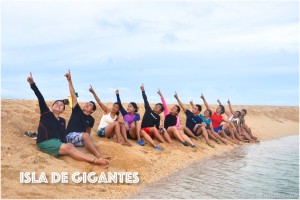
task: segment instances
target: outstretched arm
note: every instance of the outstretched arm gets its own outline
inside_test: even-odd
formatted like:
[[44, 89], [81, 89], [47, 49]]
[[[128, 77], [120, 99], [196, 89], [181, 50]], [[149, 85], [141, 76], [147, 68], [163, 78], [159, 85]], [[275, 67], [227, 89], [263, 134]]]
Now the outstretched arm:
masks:
[[206, 100], [203, 94], [201, 92], [201, 96], [200, 96], [202, 100], [203, 98], [203, 101], [208, 111], [209, 109], [212, 113], [213, 111], [206, 101]]
[[77, 99], [73, 85], [71, 78], [71, 74], [69, 69], [68, 71], [69, 72], [65, 74], [65, 75], [67, 79], [69, 84], [69, 88], [72, 99], [72, 107], [74, 108], [78, 102]]
[[159, 88], [157, 93], [159, 94], [159, 95], [161, 99], [164, 109], [164, 117], [170, 113], [170, 112], [168, 108], [165, 100]]
[[229, 98], [227, 102], [229, 107], [229, 108], [232, 115], [234, 114], [234, 109], [233, 111]]
[[174, 96], [177, 101], [179, 105], [182, 109], [185, 114], [186, 110], [186, 109], [180, 100], [176, 92], [175, 92]]
[[119, 93], [119, 92], [118, 88], [115, 92], [116, 93], [117, 101], [120, 105], [120, 112], [121, 112], [123, 116], [129, 113], [127, 113], [127, 112], [122, 105]]
[[31, 88], [34, 92], [38, 99], [39, 103], [40, 110], [41, 114], [42, 114], [49, 111], [48, 105], [47, 107], [45, 100], [44, 99], [44, 98], [39, 90], [36, 85], [33, 79], [31, 71], [30, 74], [28, 78], [27, 79], [28, 83], [29, 82]]
[[192, 101], [191, 99], [190, 104], [192, 107], [193, 108], [194, 108], [193, 99]]
[[220, 100], [219, 97], [217, 100], [218, 104], [223, 106], [223, 105]]
[[144, 85], [143, 83], [140, 87], [141, 91], [142, 91], [142, 95], [143, 97], [145, 110], [151, 110], [150, 104], [149, 103], [147, 99], [147, 97], [145, 93], [144, 86]]
[[110, 110], [102, 103], [100, 99], [96, 94], [91, 85], [90, 86], [89, 91], [92, 93], [95, 99], [100, 106], [101, 108], [104, 112], [104, 114], [107, 114]]
[[231, 113], [225, 109], [224, 105], [222, 104], [219, 98], [218, 98], [217, 102], [218, 102], [220, 106], [223, 106], [225, 110], [224, 109], [225, 114], [229, 117], [231, 116]]

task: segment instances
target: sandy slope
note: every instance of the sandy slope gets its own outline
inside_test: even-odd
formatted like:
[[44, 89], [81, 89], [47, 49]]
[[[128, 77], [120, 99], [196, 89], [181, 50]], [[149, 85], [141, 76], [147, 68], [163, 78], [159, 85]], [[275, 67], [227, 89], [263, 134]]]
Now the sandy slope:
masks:
[[[92, 135], [96, 145], [102, 152], [113, 156], [111, 163], [111, 167], [107, 170], [103, 170], [87, 163], [79, 162], [67, 157], [55, 158], [41, 152], [36, 149], [35, 141], [28, 138], [22, 134], [27, 130], [36, 130], [39, 118], [39, 111], [37, 101], [22, 100], [2, 100], [1, 109], [1, 131], [2, 175], [1, 179], [2, 185], [2, 198], [119, 198], [137, 191], [145, 184], [152, 182], [164, 176], [166, 176], [204, 158], [216, 155], [235, 148], [235, 145], [216, 145], [215, 149], [206, 146], [202, 140], [194, 142], [199, 146], [199, 150], [195, 152], [189, 147], [185, 147], [178, 142], [172, 147], [165, 147], [165, 151], [161, 152], [156, 151], [148, 145], [145, 147], [141, 147], [134, 143], [133, 147], [127, 147], [117, 144], [112, 140], [104, 139], [100, 139], [95, 135], [102, 113], [99, 108], [93, 115], [96, 120]], [[235, 106], [234, 109], [247, 108], [249, 113], [246, 117], [246, 123], [252, 128], [253, 132], [263, 140], [281, 137], [286, 135], [299, 134], [299, 120], [298, 115], [299, 111], [298, 107], [276, 106]], [[102, 171], [106, 172], [137, 171], [140, 175], [140, 183], [135, 185], [121, 184], [20, 184], [19, 179], [19, 173], [26, 171], [51, 173], [52, 172], [69, 172], [69, 174], [77, 171], [82, 172], [87, 172], [94, 171], [98, 173]], [[71, 110], [68, 107], [63, 115], [68, 120], [70, 116]], [[181, 112], [181, 123], [185, 124], [185, 116]], [[143, 105], [139, 105], [141, 115], [144, 111]], [[86, 152], [83, 148], [79, 149]], [[54, 102], [48, 102], [49, 105]]]

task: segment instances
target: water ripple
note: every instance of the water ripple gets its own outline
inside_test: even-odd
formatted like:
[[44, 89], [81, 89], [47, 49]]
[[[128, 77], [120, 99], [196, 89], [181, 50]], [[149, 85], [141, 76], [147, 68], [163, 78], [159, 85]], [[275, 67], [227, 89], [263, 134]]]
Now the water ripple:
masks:
[[270, 141], [264, 141], [257, 145], [245, 145], [223, 155], [211, 158], [191, 166], [173, 175], [154, 183], [142, 189], [141, 193], [133, 198], [287, 198], [291, 199], [295, 198], [299, 198], [299, 136], [297, 135]]

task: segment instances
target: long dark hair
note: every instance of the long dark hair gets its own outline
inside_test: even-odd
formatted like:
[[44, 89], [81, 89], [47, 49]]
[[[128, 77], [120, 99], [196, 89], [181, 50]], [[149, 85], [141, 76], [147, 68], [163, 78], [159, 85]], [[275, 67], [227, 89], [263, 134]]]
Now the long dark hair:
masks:
[[[116, 102], [112, 105], [118, 105], [119, 109], [121, 108], [121, 104], [118, 102]], [[119, 114], [119, 112], [116, 112], [117, 117]]]
[[224, 114], [225, 112], [225, 107], [223, 105], [219, 105], [219, 106], [221, 109], [221, 113], [219, 114]]
[[135, 102], [131, 102], [128, 104], [131, 104], [135, 109], [134, 113], [135, 112], [138, 112], [139, 109], [136, 103]]

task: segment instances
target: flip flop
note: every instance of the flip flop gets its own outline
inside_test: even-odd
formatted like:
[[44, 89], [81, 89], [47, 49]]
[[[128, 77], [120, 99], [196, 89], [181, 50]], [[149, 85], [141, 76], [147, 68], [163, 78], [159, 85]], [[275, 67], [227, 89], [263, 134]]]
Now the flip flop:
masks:
[[159, 146], [155, 146], [155, 150], [156, 149], [160, 151], [162, 151], [162, 150]]
[[184, 145], [185, 146], [189, 146], [188, 142], [185, 141], [181, 143]]
[[140, 140], [137, 142], [140, 146], [144, 146], [146, 144], [142, 141], [144, 140]]
[[27, 131], [23, 134], [26, 136], [32, 139], [37, 139], [37, 134], [33, 132], [29, 131]]

